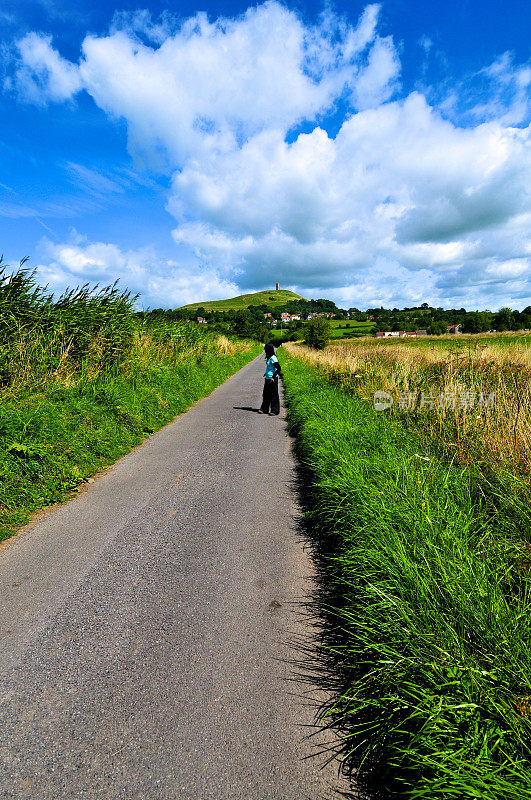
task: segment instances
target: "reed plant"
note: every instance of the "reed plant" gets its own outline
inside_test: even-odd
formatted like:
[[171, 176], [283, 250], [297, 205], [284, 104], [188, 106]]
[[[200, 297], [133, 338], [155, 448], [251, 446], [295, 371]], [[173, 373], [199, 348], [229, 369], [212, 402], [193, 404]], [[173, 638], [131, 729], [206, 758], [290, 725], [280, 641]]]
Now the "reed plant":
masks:
[[0, 540], [13, 533], [32, 511], [67, 497], [68, 493], [208, 393], [259, 352], [256, 343], [230, 339], [189, 322], [170, 323], [164, 318], [144, 318], [134, 312], [134, 296], [114, 285], [100, 289], [84, 286], [55, 298], [38, 286], [35, 275], [22, 264], [13, 274], [0, 270]]

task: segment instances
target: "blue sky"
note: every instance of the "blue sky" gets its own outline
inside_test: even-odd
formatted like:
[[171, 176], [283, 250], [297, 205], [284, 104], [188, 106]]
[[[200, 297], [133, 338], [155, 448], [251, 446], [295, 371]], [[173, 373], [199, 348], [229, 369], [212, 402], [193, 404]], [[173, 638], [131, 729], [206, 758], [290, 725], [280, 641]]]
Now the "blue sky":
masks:
[[524, 2], [451, 2], [444, 5], [396, 0], [375, 4], [263, 3], [151, 3], [20, 0], [0, 5], [0, 102], [4, 124], [0, 132], [0, 248], [11, 265], [27, 254], [43, 280], [55, 291], [84, 282], [120, 281], [139, 293], [143, 307], [167, 306], [265, 288], [278, 281], [306, 296], [328, 296], [345, 306], [408, 305], [425, 301], [438, 305], [476, 308], [531, 305], [529, 109], [531, 78], [529, 13]]

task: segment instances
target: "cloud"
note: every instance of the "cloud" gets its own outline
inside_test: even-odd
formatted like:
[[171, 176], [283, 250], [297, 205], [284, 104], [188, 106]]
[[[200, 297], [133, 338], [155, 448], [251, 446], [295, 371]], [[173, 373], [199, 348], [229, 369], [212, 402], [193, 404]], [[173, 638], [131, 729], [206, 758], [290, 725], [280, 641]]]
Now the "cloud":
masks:
[[498, 118], [506, 125], [517, 125], [529, 119], [531, 108], [531, 62], [524, 65], [514, 65], [514, 57], [510, 52], [506, 52], [488, 67], [478, 73], [479, 77], [484, 77], [488, 85], [487, 89], [489, 96], [488, 102], [476, 105], [471, 112], [478, 118]]
[[491, 120], [496, 120], [507, 126], [520, 126], [529, 123], [531, 112], [531, 61], [524, 64], [514, 64], [514, 53], [506, 51], [497, 58], [489, 65], [456, 82], [448, 89], [440, 104], [449, 117], [462, 124], [472, 125]]
[[[51, 38], [31, 33], [18, 43], [22, 64], [15, 77], [23, 97], [40, 103], [69, 99], [84, 88], [107, 113], [127, 119], [131, 152], [152, 161], [162, 152], [176, 166], [191, 156], [202, 157], [213, 152], [225, 152], [266, 127], [287, 130], [302, 121], [326, 112], [345, 91], [354, 103], [376, 104], [391, 94], [399, 66], [391, 38], [380, 39], [375, 31], [379, 6], [369, 5], [355, 28], [328, 14], [317, 27], [306, 27], [297, 15], [276, 2], [267, 2], [235, 19], [220, 18], [212, 24], [203, 13], [188, 19], [174, 35], [168, 35], [157, 48], [141, 42], [137, 34], [153, 30], [150, 16], [143, 12], [115, 17], [113, 30], [107, 37], [87, 36], [82, 44], [83, 57], [78, 64], [69, 63], [51, 45]], [[164, 36], [165, 25], [157, 26], [157, 40]]]
[[[181, 224], [174, 232], [175, 241], [188, 244], [203, 261], [239, 265], [241, 285], [248, 287], [272, 280], [263, 267], [280, 275], [280, 280], [315, 285], [315, 275], [322, 275], [320, 286], [333, 287], [358, 278], [360, 271], [371, 269], [379, 256], [416, 271], [426, 267], [435, 271], [453, 269], [495, 240], [498, 257], [513, 257], [515, 248], [520, 250], [529, 228], [529, 161], [528, 132], [490, 123], [469, 130], [456, 127], [427, 105], [423, 96], [415, 93], [406, 99], [354, 115], [344, 123], [334, 140], [320, 127], [288, 144], [280, 132], [265, 132], [253, 138], [237, 151], [211, 161], [188, 165], [175, 176], [169, 208]], [[186, 222], [186, 213], [202, 222]], [[511, 236], [501, 235], [509, 225]]]
[[15, 81], [20, 93], [26, 100], [44, 106], [49, 100], [59, 102], [69, 99], [82, 89], [82, 85], [78, 67], [60, 56], [58, 52], [51, 45], [52, 37], [40, 35], [36, 33], [29, 33], [18, 44], [22, 64], [16, 72]]
[[109, 195], [131, 193], [140, 187], [156, 191], [162, 188], [153, 179], [128, 167], [121, 167], [117, 166], [113, 168], [90, 167], [70, 161], [65, 163], [63, 167], [71, 183], [85, 193], [99, 199], [109, 198]]
[[123, 287], [141, 295], [142, 307], [177, 306], [196, 301], [198, 297], [205, 300], [237, 295], [237, 286], [217, 271], [211, 269], [203, 270], [196, 267], [166, 259], [161, 259], [152, 248], [125, 251], [114, 244], [88, 241], [74, 231], [68, 241], [56, 244], [45, 238], [40, 245], [42, 263], [37, 266], [39, 277], [53, 293], [62, 293], [67, 287], [71, 288], [87, 282], [92, 284], [109, 285], [118, 279]]
[[123, 182], [107, 175], [101, 170], [94, 169], [72, 162], [65, 163], [65, 169], [72, 183], [77, 186], [83, 186], [85, 191], [99, 197], [117, 193], [121, 194], [126, 190]]
[[[528, 290], [531, 165], [527, 101], [531, 71], [507, 54], [455, 87], [439, 103], [420, 92], [400, 96], [400, 60], [392, 37], [378, 34], [379, 4], [367, 5], [356, 26], [327, 11], [314, 26], [306, 24], [295, 12], [271, 0], [234, 18], [209, 19], [200, 13], [178, 25], [170, 14], [154, 21], [147, 11], [116, 14], [109, 35], [85, 37], [79, 64], [66, 61], [52, 46], [50, 38], [31, 34], [18, 43], [20, 58], [14, 81], [26, 99], [41, 102], [69, 100], [84, 89], [109, 116], [126, 119], [130, 152], [138, 165], [150, 164], [172, 176], [167, 208], [175, 219], [174, 241], [195, 260], [200, 283], [189, 285], [208, 292], [213, 287], [263, 288], [278, 280], [307, 294], [315, 289], [342, 296], [402, 297], [407, 303], [424, 291], [437, 298], [498, 296], [510, 287], [519, 298]], [[70, 164], [71, 173], [91, 188], [94, 194], [121, 191], [124, 185], [110, 176]], [[327, 130], [330, 115], [342, 120], [334, 137]], [[160, 286], [167, 265], [155, 271]], [[212, 263], [216, 265], [211, 284], [206, 283]]]
[[167, 38], [175, 33], [179, 27], [177, 16], [166, 10], [163, 12], [158, 20], [154, 20], [150, 11], [146, 9], [139, 9], [132, 11], [115, 11], [111, 25], [110, 32], [126, 31], [128, 34], [158, 45], [162, 44]]
[[391, 37], [377, 39], [369, 55], [368, 63], [359, 73], [353, 87], [354, 106], [360, 110], [377, 106], [390, 99], [397, 87], [397, 83], [400, 70], [400, 63]]

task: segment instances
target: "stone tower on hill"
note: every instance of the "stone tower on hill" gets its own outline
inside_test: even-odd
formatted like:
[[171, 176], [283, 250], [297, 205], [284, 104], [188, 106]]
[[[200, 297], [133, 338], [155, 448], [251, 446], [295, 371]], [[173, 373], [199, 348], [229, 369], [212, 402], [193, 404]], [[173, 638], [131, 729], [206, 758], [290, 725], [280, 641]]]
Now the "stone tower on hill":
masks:
[[277, 281], [276, 286], [276, 290], [280, 290], [280, 285]]

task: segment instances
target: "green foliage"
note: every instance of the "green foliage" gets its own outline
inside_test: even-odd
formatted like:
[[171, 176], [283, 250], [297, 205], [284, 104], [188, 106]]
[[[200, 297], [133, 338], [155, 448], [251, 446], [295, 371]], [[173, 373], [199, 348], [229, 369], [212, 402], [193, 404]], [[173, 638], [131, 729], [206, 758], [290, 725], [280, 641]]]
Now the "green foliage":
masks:
[[[497, 314], [490, 311], [468, 311], [464, 308], [454, 309], [432, 308], [425, 303], [418, 307], [401, 309], [395, 308], [391, 310], [382, 308], [368, 309], [367, 314], [373, 317], [377, 331], [390, 331], [426, 329], [433, 334], [439, 334], [446, 333], [449, 325], [460, 324], [464, 333], [479, 333], [494, 329], [499, 331], [516, 330], [525, 330], [531, 328], [531, 307], [527, 307], [522, 312], [503, 307]], [[361, 313], [354, 309], [357, 319], [362, 317]]]
[[468, 314], [463, 324], [463, 332], [468, 333], [479, 333], [489, 331], [494, 327], [493, 323], [494, 315], [488, 311], [481, 312], [477, 311]]
[[496, 330], [502, 331], [515, 330], [516, 314], [509, 307], [504, 307], [494, 316], [494, 326]]
[[0, 268], [0, 385], [6, 386], [18, 380], [36, 380], [59, 368], [74, 373], [90, 366], [94, 369], [107, 369], [119, 365], [131, 347], [135, 322], [133, 312], [134, 298], [128, 291], [120, 291], [115, 284], [109, 287], [89, 289], [88, 285], [66, 292], [56, 301], [36, 284], [35, 274], [24, 268], [24, 261], [18, 270], [10, 275], [5, 268]]
[[447, 324], [445, 320], [439, 320], [435, 320], [430, 324], [428, 329], [428, 333], [432, 335], [442, 335], [448, 333], [448, 328]]
[[304, 340], [308, 346], [320, 350], [325, 348], [330, 338], [330, 322], [324, 317], [313, 317], [306, 326], [304, 332]]
[[[185, 306], [179, 309], [171, 310], [156, 309], [147, 313], [143, 313], [143, 318], [164, 317], [168, 319], [185, 319], [196, 321], [198, 317], [203, 317], [209, 326], [217, 331], [246, 338], [252, 337], [264, 342], [273, 340], [278, 341], [296, 340], [302, 338], [301, 334], [293, 335], [304, 326], [304, 321], [311, 312], [332, 312], [339, 316], [346, 315], [331, 301], [323, 298], [307, 300], [292, 292], [280, 290], [272, 292], [260, 292], [241, 296], [227, 300]], [[279, 322], [282, 312], [300, 316], [301, 320]], [[281, 328], [273, 328], [266, 320], [266, 314], [272, 315], [267, 319], [276, 319]]]
[[96, 472], [112, 463], [156, 430], [190, 407], [192, 403], [206, 395], [259, 352], [259, 346], [229, 355], [222, 355], [213, 351], [202, 356], [199, 360], [191, 356], [185, 360], [172, 364], [152, 362], [148, 367], [141, 366], [128, 375], [108, 373], [90, 382], [85, 381], [71, 387], [48, 383], [37, 394], [25, 390], [15, 398], [4, 400], [0, 408], [0, 540], [12, 534], [17, 527], [27, 521], [29, 513], [48, 504], [65, 499], [72, 490]]
[[[373, 334], [379, 331], [402, 331], [426, 330], [432, 335], [446, 334], [450, 325], [461, 324], [463, 332], [476, 333], [492, 330], [531, 330], [531, 306], [519, 311], [505, 308], [496, 313], [488, 311], [468, 311], [464, 308], [454, 309], [434, 308], [423, 302], [420, 306], [401, 309], [372, 308], [362, 311], [354, 307], [349, 308], [348, 313], [330, 300], [322, 298], [307, 300], [289, 291], [280, 290], [253, 293], [225, 300], [197, 303], [171, 310], [156, 309], [142, 316], [166, 315], [174, 321], [178, 319], [196, 320], [197, 316], [203, 317], [220, 332], [237, 334], [238, 314], [245, 314], [248, 329], [265, 341], [264, 328], [259, 334], [259, 326], [264, 327], [264, 314], [271, 313], [275, 319], [282, 312], [302, 315], [302, 322], [288, 323], [290, 329], [294, 329], [296, 325], [304, 325], [309, 312], [334, 312], [335, 318], [331, 320], [332, 328], [344, 328], [343, 334], [332, 332], [332, 338], [346, 337], [348, 325], [364, 325], [366, 334]], [[353, 332], [353, 339], [360, 334]]]
[[134, 298], [113, 286], [91, 291], [87, 287], [67, 292], [56, 301], [37, 286], [34, 275], [22, 267], [12, 275], [0, 271], [0, 366], [2, 378], [0, 413], [0, 539], [10, 535], [34, 510], [65, 498], [69, 492], [91, 475], [112, 462], [206, 394], [260, 351], [260, 347], [239, 342], [235, 344], [216, 333], [188, 322], [172, 322], [162, 316], [144, 319], [133, 312]]
[[328, 675], [330, 698], [323, 707], [323, 724], [335, 724], [343, 735], [345, 764], [378, 788], [381, 796], [414, 800], [522, 800], [531, 798], [531, 598], [529, 590], [529, 537], [531, 514], [518, 492], [522, 482], [500, 477], [500, 488], [476, 472], [439, 462], [429, 447], [396, 419], [377, 415], [370, 404], [325, 382], [320, 374], [285, 354], [283, 366], [291, 427], [297, 434], [299, 455], [309, 473], [307, 526], [321, 553], [322, 586], [317, 603], [326, 632], [318, 654], [309, 658], [322, 681]]

